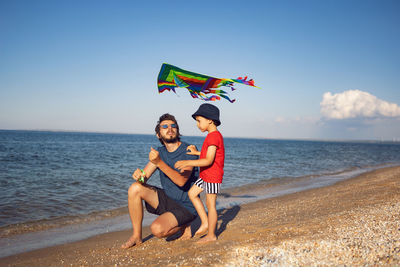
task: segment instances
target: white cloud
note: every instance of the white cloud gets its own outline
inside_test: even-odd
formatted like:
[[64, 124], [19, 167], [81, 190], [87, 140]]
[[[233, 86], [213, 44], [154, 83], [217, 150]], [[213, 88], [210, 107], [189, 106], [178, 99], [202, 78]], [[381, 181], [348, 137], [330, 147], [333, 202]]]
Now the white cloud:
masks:
[[322, 101], [320, 104], [322, 116], [329, 119], [343, 119], [365, 117], [369, 118], [374, 117], [396, 117], [400, 116], [400, 108], [397, 104], [388, 102], [377, 98], [377, 97], [369, 93], [358, 90], [349, 90], [342, 93], [334, 94], [328, 92], [323, 95]]

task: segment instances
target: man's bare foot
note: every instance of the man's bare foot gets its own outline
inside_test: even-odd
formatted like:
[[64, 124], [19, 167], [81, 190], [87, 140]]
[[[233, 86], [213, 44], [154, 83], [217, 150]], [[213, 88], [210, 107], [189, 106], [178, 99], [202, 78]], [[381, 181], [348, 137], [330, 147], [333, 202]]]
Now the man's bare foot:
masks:
[[191, 233], [191, 227], [189, 226], [184, 226], [181, 230], [182, 234], [179, 239], [180, 240], [188, 240], [192, 238]]
[[202, 238], [195, 243], [200, 244], [202, 244], [210, 242], [213, 242], [217, 240], [217, 238], [214, 234], [214, 236], [210, 236], [209, 235], [205, 236], [204, 238]]
[[141, 244], [142, 242], [142, 240], [138, 238], [136, 238], [132, 236], [127, 240], [129, 241], [127, 241], [123, 244], [121, 246], [122, 249], [127, 249], [136, 245], [137, 246]]
[[201, 225], [194, 235], [195, 237], [200, 236], [202, 236], [208, 232], [208, 225]]

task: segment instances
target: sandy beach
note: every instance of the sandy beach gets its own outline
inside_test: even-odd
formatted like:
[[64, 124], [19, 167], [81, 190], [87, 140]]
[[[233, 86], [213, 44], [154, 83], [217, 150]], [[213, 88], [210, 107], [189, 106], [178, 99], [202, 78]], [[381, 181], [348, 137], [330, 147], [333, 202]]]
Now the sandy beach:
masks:
[[232, 207], [219, 212], [218, 229], [218, 241], [210, 244], [198, 245], [195, 238], [186, 241], [158, 239], [152, 236], [148, 228], [144, 229], [144, 244], [124, 251], [119, 246], [129, 237], [131, 231], [114, 232], [100, 235], [80, 241], [18, 254], [0, 259], [0, 266], [177, 266], [205, 266], [292, 265], [373, 265], [400, 266], [400, 167], [391, 167], [373, 171], [333, 185]]

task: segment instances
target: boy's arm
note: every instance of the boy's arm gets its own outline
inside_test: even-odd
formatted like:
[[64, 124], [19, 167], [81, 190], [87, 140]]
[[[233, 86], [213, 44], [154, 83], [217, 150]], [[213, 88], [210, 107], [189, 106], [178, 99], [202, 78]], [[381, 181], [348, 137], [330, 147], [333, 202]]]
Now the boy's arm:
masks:
[[182, 171], [185, 170], [186, 170], [187, 167], [204, 167], [212, 165], [212, 164], [214, 161], [216, 153], [217, 147], [213, 145], [212, 145], [207, 148], [207, 150], [206, 157], [201, 159], [195, 160], [185, 160], [176, 162], [175, 167], [176, 168]]
[[193, 169], [193, 167], [187, 168], [182, 172], [180, 173], [169, 166], [160, 158], [159, 153], [158, 151], [152, 148], [149, 154], [149, 158], [150, 162], [160, 169], [163, 173], [169, 177], [173, 182], [179, 186], [184, 186], [188, 179], [189, 179]]

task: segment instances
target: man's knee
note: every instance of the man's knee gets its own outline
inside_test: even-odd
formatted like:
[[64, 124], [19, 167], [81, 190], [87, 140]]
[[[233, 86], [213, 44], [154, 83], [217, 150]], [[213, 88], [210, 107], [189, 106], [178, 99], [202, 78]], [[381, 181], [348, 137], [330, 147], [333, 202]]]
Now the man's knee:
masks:
[[129, 187], [128, 192], [128, 197], [133, 197], [139, 195], [143, 186], [140, 183], [136, 182], [134, 183]]
[[153, 235], [159, 238], [161, 238], [165, 237], [166, 233], [166, 231], [162, 224], [155, 222], [153, 222], [150, 227], [151, 231]]

